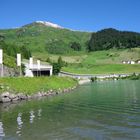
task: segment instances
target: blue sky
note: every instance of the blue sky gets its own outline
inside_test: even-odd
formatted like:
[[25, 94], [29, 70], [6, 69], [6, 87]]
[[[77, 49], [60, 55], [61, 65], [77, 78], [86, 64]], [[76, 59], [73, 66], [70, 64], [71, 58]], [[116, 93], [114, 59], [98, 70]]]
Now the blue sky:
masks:
[[114, 28], [121, 30], [125, 30], [134, 31], [140, 32], [140, 0], [0, 0], [0, 27], [1, 29], [6, 28], [19, 27], [26, 24], [39, 20], [48, 21], [58, 24], [64, 27], [73, 29], [77, 30], [92, 31], [97, 31], [102, 29], [111, 27]]

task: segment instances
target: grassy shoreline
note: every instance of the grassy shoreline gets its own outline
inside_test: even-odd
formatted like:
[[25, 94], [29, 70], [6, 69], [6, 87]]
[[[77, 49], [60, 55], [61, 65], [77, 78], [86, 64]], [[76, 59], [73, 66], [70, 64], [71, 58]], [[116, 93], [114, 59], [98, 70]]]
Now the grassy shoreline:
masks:
[[50, 90], [62, 90], [73, 87], [77, 85], [77, 81], [74, 79], [67, 77], [61, 77], [54, 76], [50, 77], [36, 77], [32, 78], [18, 77], [0, 78], [0, 94], [6, 91], [16, 94], [20, 93], [28, 95], [32, 95], [37, 93], [38, 92], [46, 92]]

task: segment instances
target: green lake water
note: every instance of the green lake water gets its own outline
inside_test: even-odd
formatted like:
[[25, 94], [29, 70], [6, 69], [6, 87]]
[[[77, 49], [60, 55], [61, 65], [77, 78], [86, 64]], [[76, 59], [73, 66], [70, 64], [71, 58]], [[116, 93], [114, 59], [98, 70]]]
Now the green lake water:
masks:
[[70, 93], [58, 95], [53, 97], [49, 97], [43, 98], [39, 100], [26, 101], [16, 104], [0, 104], [0, 140], [140, 140], [140, 81], [138, 80], [135, 81], [131, 80], [120, 80], [118, 81], [106, 81], [83, 85], [79, 87]]

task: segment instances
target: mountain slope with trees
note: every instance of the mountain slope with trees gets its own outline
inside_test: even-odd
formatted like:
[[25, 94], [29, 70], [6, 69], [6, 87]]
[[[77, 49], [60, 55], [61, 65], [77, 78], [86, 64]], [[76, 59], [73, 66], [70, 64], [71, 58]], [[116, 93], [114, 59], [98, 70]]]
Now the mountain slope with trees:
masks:
[[37, 52], [44, 53], [44, 52], [52, 54], [70, 54], [75, 51], [91, 51], [106, 50], [114, 48], [120, 49], [123, 48], [132, 48], [139, 47], [140, 45], [140, 33], [131, 32], [125, 31], [120, 31], [112, 28], [106, 29], [104, 29], [100, 31], [92, 33], [88, 32], [73, 31], [68, 29], [62, 28], [56, 28], [49, 26], [44, 25], [43, 23], [37, 22], [33, 22], [33, 23], [20, 27], [22, 28], [0, 30], [0, 40], [4, 40], [6, 44], [9, 44], [16, 47], [21, 48], [25, 47], [33, 52]]
[[4, 36], [2, 37], [4, 38], [6, 43], [11, 44], [13, 44], [18, 47], [25, 46], [31, 50], [31, 52], [46, 52], [54, 54], [60, 54], [69, 53], [73, 51], [73, 48], [71, 48], [71, 44], [74, 43], [80, 44], [81, 51], [86, 49], [87, 41], [90, 39], [91, 33], [86, 32], [74, 31], [63, 28], [54, 28], [49, 26], [45, 26], [44, 24], [37, 22], [33, 22], [33, 23], [26, 25], [20, 28], [12, 29], [0, 30], [0, 36]]
[[114, 48], [120, 49], [140, 47], [140, 33], [131, 32], [125, 31], [119, 31], [115, 29], [109, 28], [110, 29], [105, 29], [92, 34], [91, 38], [88, 44], [88, 50], [91, 51], [106, 50]]
[[4, 63], [3, 61], [4, 67], [4, 75], [6, 76], [10, 76], [17, 75], [18, 73], [18, 68], [16, 64], [16, 57], [17, 53], [21, 53], [22, 54], [22, 58], [28, 59], [31, 55], [31, 53], [29, 49], [27, 47], [23, 46], [17, 46], [14, 44], [10, 44], [5, 41], [5, 36], [1, 35], [0, 36], [0, 49], [2, 49], [4, 54], [3, 55], [3, 59]]
[[[62, 69], [69, 72], [84, 73], [109, 73], [109, 68], [111, 73], [122, 72], [130, 72], [139, 72], [140, 64], [130, 65], [123, 65], [122, 61], [128, 60], [132, 60], [138, 62], [140, 59], [140, 33], [131, 32], [125, 31], [120, 31], [111, 28], [92, 33], [88, 32], [73, 31], [68, 29], [62, 28], [53, 24], [47, 23], [47, 26], [40, 22], [35, 22], [24, 26], [20, 28], [12, 29], [6, 29], [0, 30], [0, 46], [4, 51], [5, 55], [4, 64], [9, 67], [13, 67], [16, 68], [16, 61], [15, 59], [16, 53], [22, 53], [23, 58], [28, 58], [33, 54], [35, 59], [39, 59], [43, 61], [46, 61], [50, 63], [54, 66], [55, 73], [59, 72], [61, 67], [65, 67]], [[59, 63], [61, 59], [64, 65], [57, 63], [58, 59], [61, 54], [62, 57], [63, 58], [59, 59]]]

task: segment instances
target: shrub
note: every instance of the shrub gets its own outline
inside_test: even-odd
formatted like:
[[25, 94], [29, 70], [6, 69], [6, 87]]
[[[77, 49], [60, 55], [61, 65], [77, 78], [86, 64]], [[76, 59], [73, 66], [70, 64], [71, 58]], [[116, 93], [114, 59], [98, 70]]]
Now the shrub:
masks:
[[97, 80], [97, 77], [91, 77], [91, 81], [94, 82]]
[[70, 45], [70, 49], [71, 48], [76, 51], [81, 51], [81, 47], [80, 43], [74, 42], [73, 41]]

